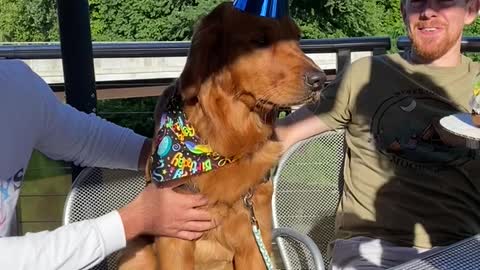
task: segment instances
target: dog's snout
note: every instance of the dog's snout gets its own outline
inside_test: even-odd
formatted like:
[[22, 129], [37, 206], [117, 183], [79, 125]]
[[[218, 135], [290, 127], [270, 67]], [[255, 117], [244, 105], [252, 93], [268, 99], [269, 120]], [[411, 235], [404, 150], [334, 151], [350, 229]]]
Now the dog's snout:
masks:
[[326, 81], [326, 74], [321, 70], [314, 70], [307, 72], [305, 75], [305, 84], [313, 91], [319, 91], [323, 88], [324, 84]]

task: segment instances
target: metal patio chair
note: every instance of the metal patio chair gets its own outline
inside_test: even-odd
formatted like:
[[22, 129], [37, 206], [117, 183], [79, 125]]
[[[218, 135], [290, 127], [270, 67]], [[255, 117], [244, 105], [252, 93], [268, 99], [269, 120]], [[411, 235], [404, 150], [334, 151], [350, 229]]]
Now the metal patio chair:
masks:
[[[300, 142], [291, 147], [283, 156], [280, 161], [274, 176], [273, 214], [274, 234], [283, 263], [287, 269], [328, 269], [329, 259], [326, 255], [329, 242], [334, 238], [335, 215], [343, 185], [343, 172], [345, 148], [344, 143], [344, 130], [323, 133]], [[276, 237], [279, 233], [282, 237]]]
[[[67, 197], [64, 209], [63, 224], [67, 224], [79, 221], [98, 217], [108, 213], [113, 210], [121, 208], [133, 200], [145, 187], [145, 180], [143, 172], [116, 169], [86, 168], [76, 177], [71, 190]], [[117, 269], [117, 261], [120, 254], [117, 252], [109, 256], [99, 264], [92, 268], [95, 270], [110, 270]]]

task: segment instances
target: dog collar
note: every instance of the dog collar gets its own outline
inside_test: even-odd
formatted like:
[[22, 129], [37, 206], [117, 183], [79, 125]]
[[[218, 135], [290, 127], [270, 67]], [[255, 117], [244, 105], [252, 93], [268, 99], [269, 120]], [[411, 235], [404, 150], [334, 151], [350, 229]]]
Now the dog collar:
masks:
[[154, 140], [155, 150], [152, 154], [152, 158], [151, 175], [152, 179], [158, 183], [163, 183], [180, 179], [186, 177], [206, 173], [224, 166], [238, 160], [234, 158], [227, 158], [212, 150], [210, 146], [202, 143], [194, 128], [188, 121], [185, 114], [181, 108], [181, 98], [177, 96], [171, 99], [167, 107], [167, 111], [162, 114], [160, 120], [159, 129]]

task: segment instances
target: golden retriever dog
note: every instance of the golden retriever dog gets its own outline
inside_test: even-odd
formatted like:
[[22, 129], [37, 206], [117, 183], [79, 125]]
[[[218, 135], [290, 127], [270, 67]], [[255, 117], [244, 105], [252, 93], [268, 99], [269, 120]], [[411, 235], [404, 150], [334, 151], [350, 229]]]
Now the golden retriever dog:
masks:
[[158, 102], [155, 113], [157, 126], [171, 96], [179, 94], [186, 117], [197, 133], [211, 149], [225, 157], [237, 157], [235, 161], [215, 170], [185, 179], [176, 189], [180, 192], [198, 192], [204, 194], [209, 200], [208, 210], [219, 225], [194, 242], [172, 238], [157, 238], [151, 243], [140, 241], [134, 245], [129, 244], [121, 260], [121, 269], [156, 269], [163, 270], [186, 269], [229, 269], [246, 270], [267, 269], [252, 232], [251, 213], [244, 205], [244, 200], [251, 196], [255, 217], [258, 222], [264, 244], [271, 256], [271, 207], [272, 183], [266, 179], [271, 168], [276, 165], [282, 150], [280, 144], [272, 138], [275, 111], [280, 107], [304, 103], [313, 99], [322, 87], [326, 77], [322, 70], [302, 52], [299, 46], [300, 31], [291, 18], [274, 19], [256, 16], [236, 10], [229, 1], [218, 6], [200, 21], [195, 30], [185, 68], [176, 83], [167, 89]]

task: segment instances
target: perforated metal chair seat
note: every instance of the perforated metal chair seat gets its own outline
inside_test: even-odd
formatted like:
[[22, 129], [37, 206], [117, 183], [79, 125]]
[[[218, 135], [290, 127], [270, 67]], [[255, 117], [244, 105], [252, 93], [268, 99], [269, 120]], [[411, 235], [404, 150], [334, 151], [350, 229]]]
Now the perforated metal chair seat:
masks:
[[[79, 221], [98, 217], [120, 208], [132, 201], [145, 187], [145, 180], [143, 172], [139, 172], [124, 170], [117, 170], [94, 168], [87, 168], [80, 173], [73, 184], [72, 189], [67, 197], [64, 212], [63, 223], [67, 224]], [[119, 255], [118, 252], [111, 255], [101, 263], [92, 269], [98, 270], [117, 269], [117, 262]]]
[[329, 242], [333, 240], [334, 234], [336, 212], [343, 183], [343, 169], [345, 148], [344, 143], [344, 130], [323, 133], [300, 142], [296, 144], [285, 153], [280, 162], [274, 177], [273, 216], [274, 228], [290, 228], [302, 235], [307, 235], [312, 239], [321, 252], [324, 265], [319, 266], [314, 263], [319, 258], [314, 258], [309, 248], [303, 242], [287, 237], [277, 238], [277, 242], [282, 259], [287, 269], [321, 269], [329, 264], [329, 260], [326, 255]]

